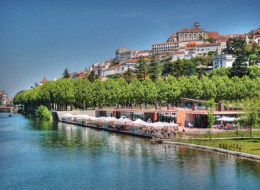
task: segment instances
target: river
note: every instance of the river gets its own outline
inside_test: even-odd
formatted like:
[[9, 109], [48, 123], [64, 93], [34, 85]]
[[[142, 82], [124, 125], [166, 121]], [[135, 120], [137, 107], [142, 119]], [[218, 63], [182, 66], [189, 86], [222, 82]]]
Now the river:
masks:
[[19, 114], [12, 114], [12, 117], [8, 117], [8, 114], [0, 113], [0, 189], [49, 189], [78, 189], [150, 189], [260, 189], [260, 162], [243, 159], [233, 156], [185, 148], [180, 146], [166, 145], [154, 145], [150, 144], [149, 140], [131, 136], [123, 135], [72, 125], [61, 123], [37, 122], [29, 119]]

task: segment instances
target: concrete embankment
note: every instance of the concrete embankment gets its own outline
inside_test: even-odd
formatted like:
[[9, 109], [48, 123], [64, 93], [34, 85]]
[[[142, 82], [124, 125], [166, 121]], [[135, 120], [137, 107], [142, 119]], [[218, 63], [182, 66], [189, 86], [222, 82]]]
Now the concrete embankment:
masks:
[[3, 112], [8, 113], [13, 112], [14, 108], [12, 107], [8, 107], [0, 106], [0, 112]]
[[177, 142], [167, 141], [163, 141], [164, 144], [170, 144], [174, 145], [185, 146], [191, 148], [201, 149], [204, 150], [217, 152], [227, 154], [229, 154], [250, 159], [252, 159], [260, 161], [260, 156], [246, 153], [233, 151], [217, 148], [207, 146], [192, 144]]

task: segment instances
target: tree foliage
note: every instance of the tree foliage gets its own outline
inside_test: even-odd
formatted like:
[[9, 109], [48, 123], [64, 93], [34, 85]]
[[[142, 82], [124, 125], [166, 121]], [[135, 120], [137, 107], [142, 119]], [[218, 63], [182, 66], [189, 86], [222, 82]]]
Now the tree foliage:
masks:
[[55, 81], [49, 81], [33, 89], [21, 91], [16, 94], [13, 100], [15, 104], [23, 103], [25, 109], [28, 109], [42, 105], [44, 105], [50, 109], [60, 109], [64, 110], [66, 105], [70, 105], [76, 107], [92, 107], [106, 105], [114, 106], [116, 102], [123, 104], [130, 104], [135, 103], [140, 104], [145, 102], [150, 104], [156, 102], [163, 103], [165, 102], [177, 104], [183, 96], [183, 98], [201, 99], [208, 100], [214, 98], [218, 102], [226, 100], [230, 101], [241, 100], [248, 98], [260, 97], [260, 79], [258, 73], [259, 67], [253, 66], [249, 68], [253, 76], [234, 77], [230, 78], [226, 75], [222, 75], [217, 72], [208, 76], [203, 76], [199, 79], [196, 75], [190, 76], [181, 76], [177, 77], [170, 75], [166, 77], [159, 77], [154, 83], [151, 79], [147, 78], [140, 80], [138, 78], [134, 78], [128, 83], [125, 78], [113, 79], [109, 79], [105, 81], [102, 81], [98, 79], [92, 82], [86, 79], [74, 79], [68, 78]]
[[68, 69], [66, 68], [63, 73], [63, 78], [70, 78], [70, 74]]
[[52, 115], [51, 111], [49, 111], [47, 107], [42, 105], [38, 107], [35, 112], [35, 117], [40, 120], [45, 120], [47, 121], [52, 119]]

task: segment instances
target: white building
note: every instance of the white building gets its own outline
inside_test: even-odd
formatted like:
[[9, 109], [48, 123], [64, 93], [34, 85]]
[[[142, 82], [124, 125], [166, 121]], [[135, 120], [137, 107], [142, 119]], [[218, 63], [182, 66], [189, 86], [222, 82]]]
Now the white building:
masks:
[[195, 44], [188, 44], [185, 50], [186, 55], [187, 54], [190, 54], [194, 57], [200, 55], [205, 55], [209, 53], [211, 51], [215, 51], [219, 53], [221, 53], [220, 50], [220, 44], [213, 43], [209, 43], [199, 44], [193, 43]]
[[128, 61], [123, 61], [119, 64], [106, 69], [104, 72], [104, 73], [103, 77], [104, 76], [115, 74], [122, 74], [128, 70], [129, 69], [133, 69], [131, 70], [135, 69], [135, 66], [137, 62], [137, 60], [126, 60]]
[[107, 68], [109, 68], [110, 64], [111, 64], [112, 60], [107, 60], [107, 61], [99, 63], [93, 64], [89, 69], [89, 71], [94, 71], [95, 73], [96, 74], [100, 76], [104, 76], [104, 73]]
[[203, 39], [207, 39], [208, 38], [207, 31], [204, 31], [206, 30], [200, 28], [200, 26], [199, 22], [195, 22], [194, 24], [194, 28], [186, 28], [181, 30], [176, 33], [177, 37], [177, 41], [195, 41]]
[[152, 45], [152, 49], [153, 53], [164, 53], [171, 52], [177, 49], [178, 49], [179, 45], [177, 42], [165, 42], [163, 43], [157, 43]]
[[104, 72], [104, 76], [113, 75], [111, 74], [116, 74], [116, 66], [111, 66], [113, 67], [107, 68]]
[[172, 52], [174, 53], [170, 54], [172, 58], [172, 62], [177, 61], [179, 59], [191, 59], [192, 57], [192, 55], [190, 54], [185, 54], [185, 52], [181, 51], [175, 51], [177, 52]]
[[3, 91], [0, 91], [0, 105], [4, 105], [8, 104], [8, 98], [7, 94]]
[[218, 55], [213, 57], [213, 69], [216, 69], [224, 67], [232, 67], [232, 65], [235, 60], [235, 58], [233, 58], [231, 54], [221, 54], [223, 55]]

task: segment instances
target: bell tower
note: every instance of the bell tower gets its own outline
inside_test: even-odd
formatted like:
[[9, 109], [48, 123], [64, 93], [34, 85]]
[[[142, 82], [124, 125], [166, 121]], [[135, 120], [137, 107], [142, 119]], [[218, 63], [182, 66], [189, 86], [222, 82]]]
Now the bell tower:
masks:
[[194, 24], [194, 28], [198, 29], [199, 27], [200, 29], [200, 25], [198, 21], [197, 20], [197, 15], [196, 18], [196, 22]]

